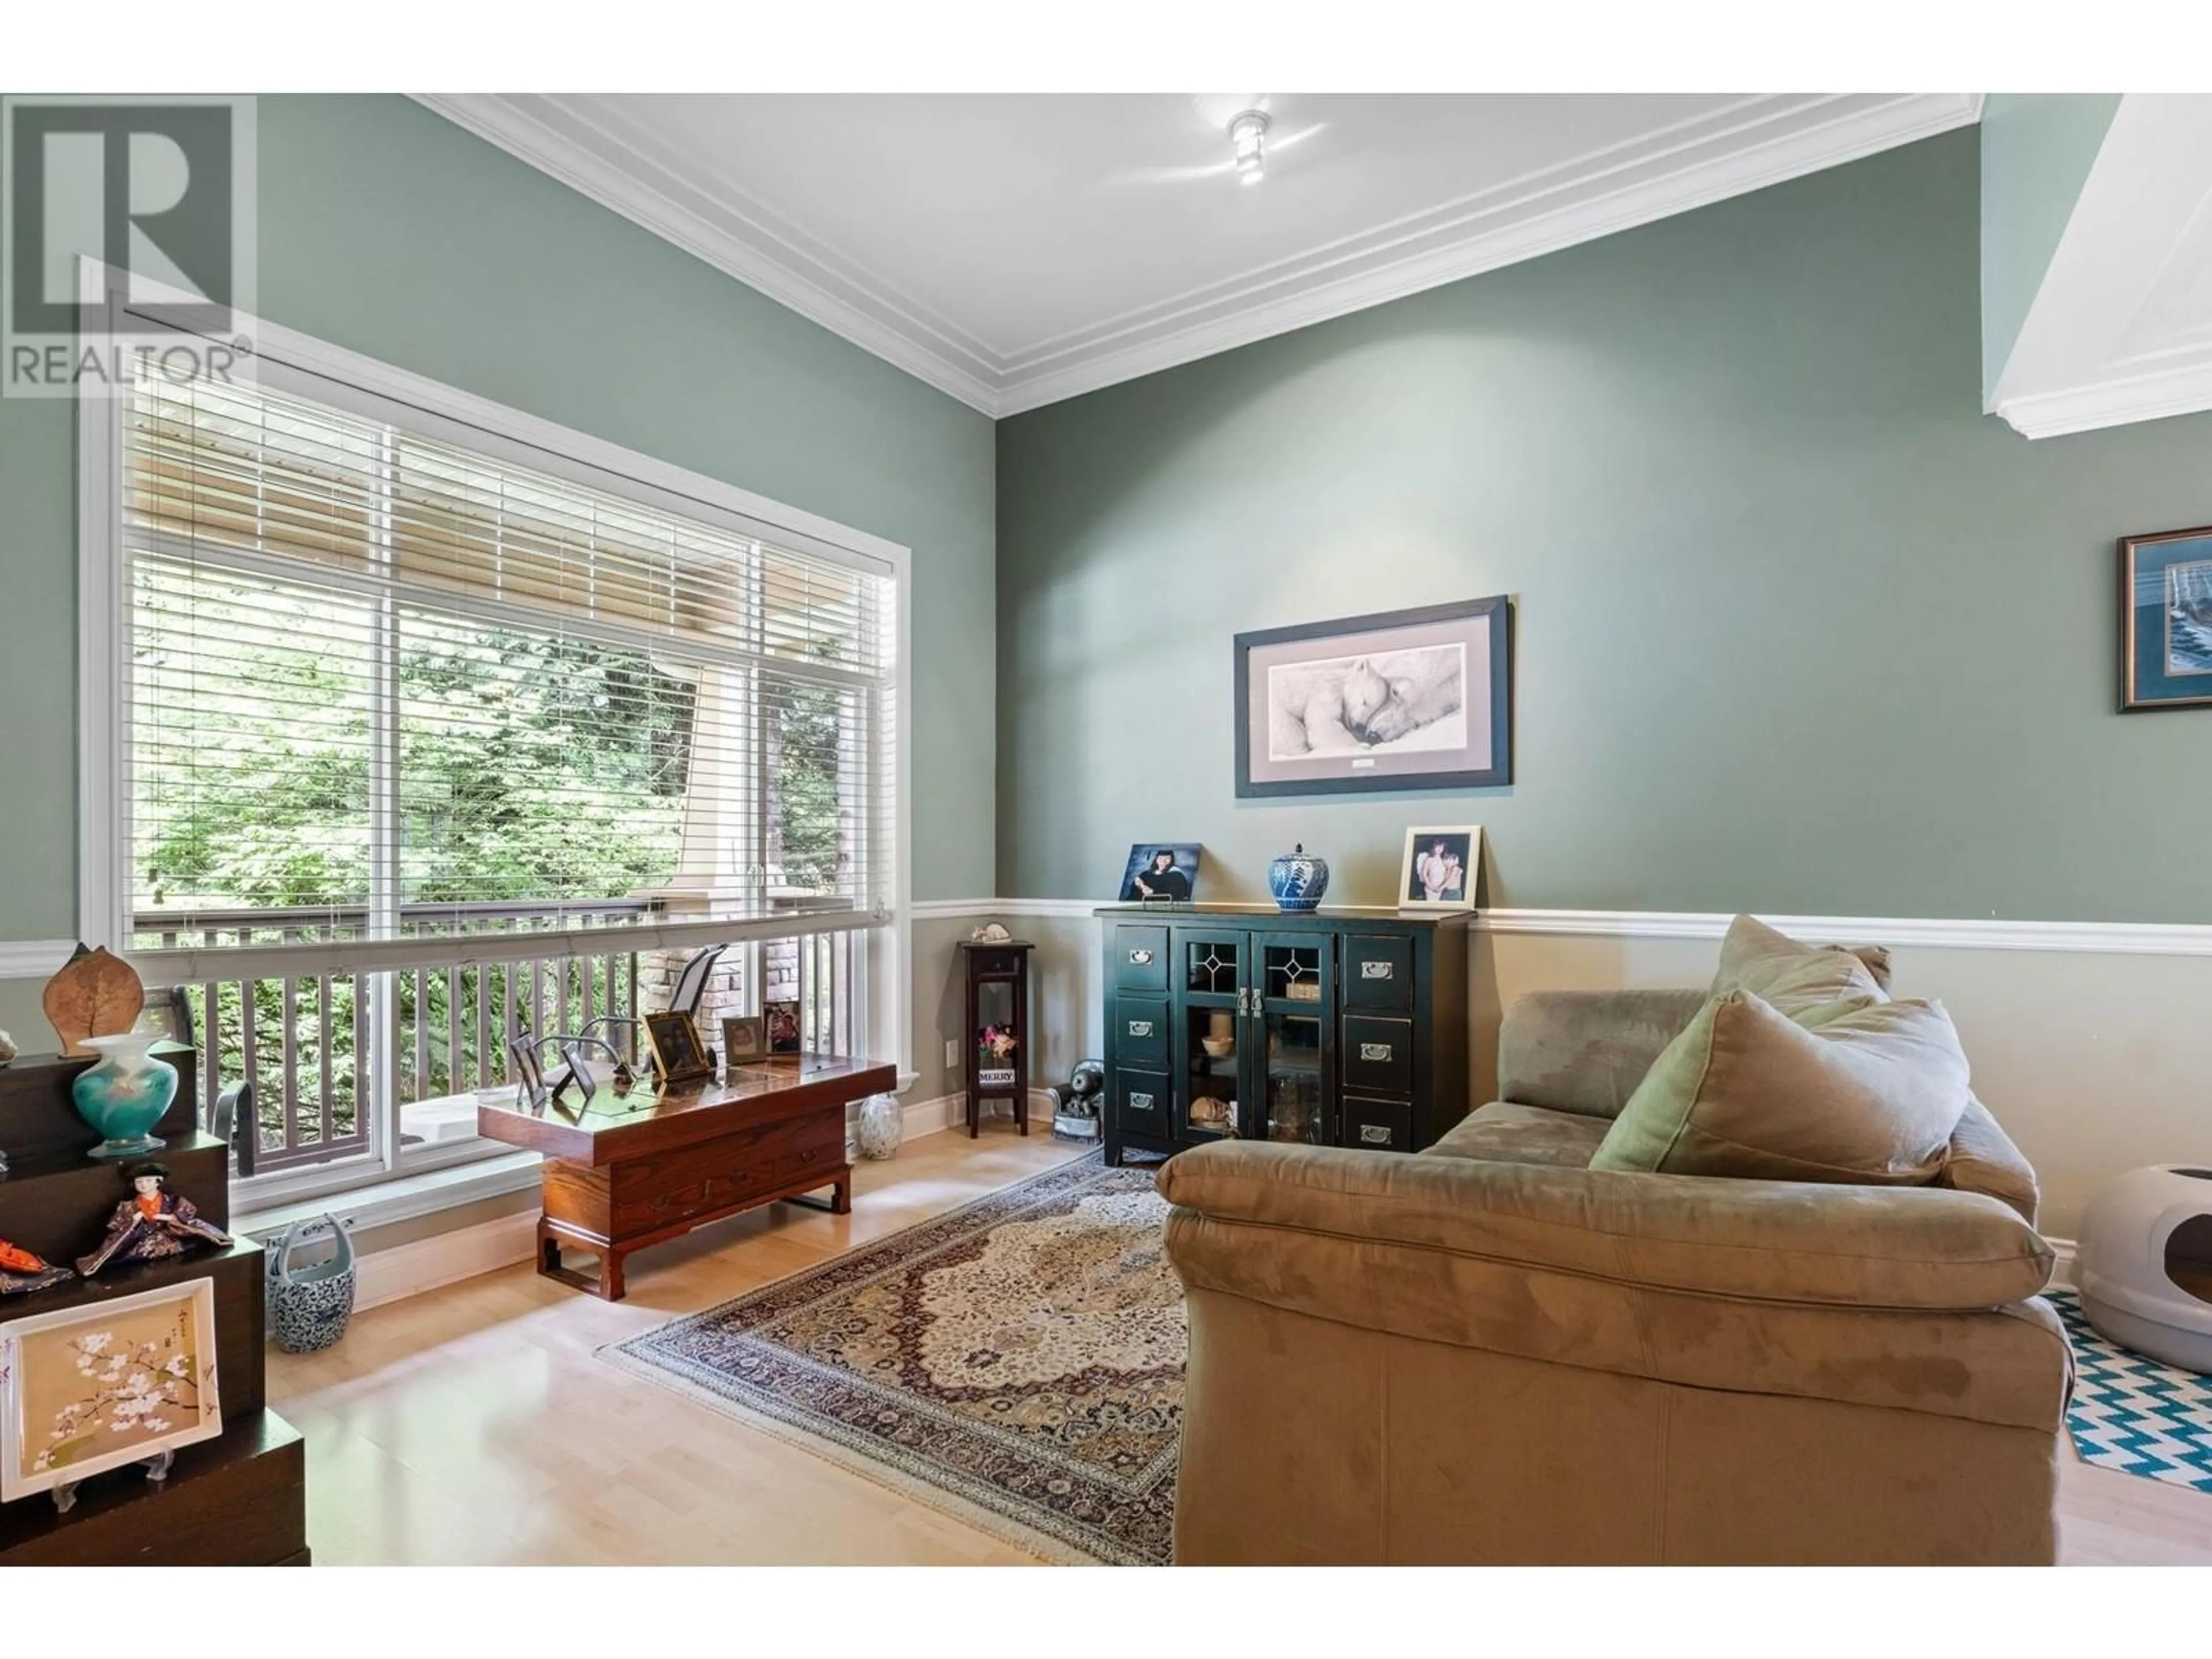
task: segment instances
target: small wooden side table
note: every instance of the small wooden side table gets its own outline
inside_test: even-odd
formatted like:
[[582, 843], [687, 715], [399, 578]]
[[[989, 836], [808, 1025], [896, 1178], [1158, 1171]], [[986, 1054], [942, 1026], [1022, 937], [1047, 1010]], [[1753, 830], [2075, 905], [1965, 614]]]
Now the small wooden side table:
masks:
[[966, 1060], [965, 1087], [969, 1129], [972, 1139], [979, 1135], [982, 1103], [987, 1099], [1012, 1098], [1018, 1133], [1026, 1136], [1030, 1042], [1028, 963], [1031, 943], [1018, 940], [991, 942], [969, 940], [960, 942], [965, 967]]

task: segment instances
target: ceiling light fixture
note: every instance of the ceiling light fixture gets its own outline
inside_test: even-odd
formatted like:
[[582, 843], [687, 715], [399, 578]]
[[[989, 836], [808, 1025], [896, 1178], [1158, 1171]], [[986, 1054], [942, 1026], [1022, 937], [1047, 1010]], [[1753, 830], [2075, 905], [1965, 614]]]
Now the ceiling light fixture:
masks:
[[1227, 129], [1232, 143], [1236, 171], [1241, 183], [1249, 185], [1259, 182], [1264, 173], [1266, 136], [1269, 123], [1267, 114], [1256, 109], [1244, 112], [1233, 118]]

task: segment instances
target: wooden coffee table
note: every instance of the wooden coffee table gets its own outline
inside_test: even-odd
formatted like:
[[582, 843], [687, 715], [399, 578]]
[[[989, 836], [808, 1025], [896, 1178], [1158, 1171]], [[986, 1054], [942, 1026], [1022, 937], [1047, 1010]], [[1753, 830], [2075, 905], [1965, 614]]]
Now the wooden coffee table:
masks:
[[[780, 1199], [842, 1214], [849, 1212], [851, 1170], [845, 1151], [847, 1103], [897, 1086], [895, 1066], [842, 1059], [736, 1066], [725, 1077], [655, 1092], [641, 1083], [620, 1097], [604, 1082], [588, 1105], [570, 1095], [538, 1112], [518, 1104], [478, 1103], [479, 1134], [544, 1154], [543, 1212], [537, 1227], [538, 1273], [614, 1301], [624, 1296], [623, 1261], [632, 1251], [673, 1238], [699, 1225]], [[562, 1264], [564, 1243], [599, 1256], [595, 1279]], [[802, 1195], [831, 1188], [829, 1202]]]

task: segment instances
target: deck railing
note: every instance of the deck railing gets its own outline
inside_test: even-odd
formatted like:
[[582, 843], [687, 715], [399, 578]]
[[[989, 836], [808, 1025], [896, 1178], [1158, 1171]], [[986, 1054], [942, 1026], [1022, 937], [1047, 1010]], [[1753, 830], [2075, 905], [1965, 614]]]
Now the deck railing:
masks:
[[[475, 1091], [514, 1084], [509, 1039], [520, 1024], [542, 1034], [576, 1031], [605, 1016], [615, 1022], [599, 1032], [641, 1062], [634, 1022], [641, 1007], [663, 1006], [641, 995], [641, 954], [632, 948], [575, 952], [572, 932], [580, 925], [623, 928], [653, 913], [650, 901], [620, 899], [587, 904], [422, 905], [402, 909], [401, 933], [526, 936], [558, 927], [569, 934], [558, 954], [507, 954], [480, 963], [272, 977], [208, 978], [178, 987], [185, 1038], [198, 1049], [204, 1100], [244, 1079], [253, 1080], [257, 1135], [236, 1159], [239, 1175], [270, 1173], [378, 1152], [380, 1109], [397, 1114], [403, 1159], [410, 1149], [473, 1137]], [[761, 999], [798, 1000], [809, 1052], [855, 1054], [860, 1011], [856, 934], [837, 932], [753, 941], [726, 951], [700, 1022], [703, 1042], [720, 1043], [719, 1013], [758, 1007]], [[173, 917], [139, 916], [133, 936], [140, 950], [341, 943], [368, 937], [365, 910], [242, 910], [195, 913], [187, 927]]]
[[[507, 1043], [520, 1006], [535, 1012], [540, 1030], [575, 1029], [562, 1020], [636, 1012], [637, 954], [623, 950], [373, 972], [204, 980], [181, 987], [190, 1041], [198, 1049], [205, 1099], [243, 1079], [253, 1080], [258, 1139], [239, 1156], [240, 1173], [267, 1173], [376, 1151], [376, 1103], [399, 1112], [404, 1141], [435, 1139], [447, 1126], [472, 1133], [473, 1115], [410, 1111], [512, 1079]], [[133, 933], [140, 946], [213, 948], [346, 942], [368, 937], [366, 909], [196, 911], [188, 927], [174, 918], [138, 917]], [[520, 935], [579, 924], [618, 927], [642, 920], [652, 909], [646, 901], [611, 900], [589, 904], [417, 905], [401, 909], [401, 934]], [[391, 1089], [380, 1089], [379, 1066], [390, 1068]]]

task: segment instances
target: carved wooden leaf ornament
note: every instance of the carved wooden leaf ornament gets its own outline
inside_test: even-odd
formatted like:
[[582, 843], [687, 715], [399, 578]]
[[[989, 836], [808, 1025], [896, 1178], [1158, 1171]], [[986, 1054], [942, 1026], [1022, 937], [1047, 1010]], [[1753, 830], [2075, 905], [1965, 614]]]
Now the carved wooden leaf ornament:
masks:
[[81, 943], [68, 963], [49, 981], [43, 995], [44, 1012], [62, 1042], [64, 1056], [85, 1056], [95, 1052], [83, 1043], [87, 1037], [125, 1033], [133, 1028], [144, 1007], [144, 987], [135, 969], [104, 948], [89, 950]]

